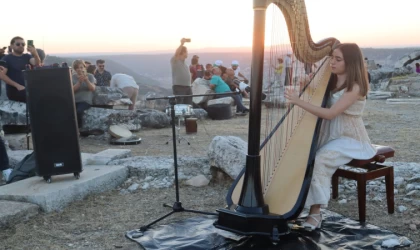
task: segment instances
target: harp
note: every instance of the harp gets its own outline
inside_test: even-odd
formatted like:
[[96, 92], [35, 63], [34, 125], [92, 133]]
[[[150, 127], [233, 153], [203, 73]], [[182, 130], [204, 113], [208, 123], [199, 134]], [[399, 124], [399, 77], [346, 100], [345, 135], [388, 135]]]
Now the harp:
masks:
[[[246, 166], [236, 179], [228, 192], [226, 199], [228, 208], [218, 209], [218, 218], [214, 225], [218, 228], [245, 235], [265, 235], [275, 238], [290, 231], [288, 221], [297, 218], [303, 208], [310, 185], [321, 120], [315, 116], [296, 106], [289, 106], [273, 109], [284, 110], [269, 118], [271, 122], [276, 116], [277, 122], [265, 130], [266, 138], [261, 142], [262, 101], [261, 96], [264, 78], [265, 32], [266, 10], [270, 4], [283, 14], [289, 35], [290, 43], [290, 48], [296, 59], [296, 65], [318, 63], [319, 67], [313, 77], [302, 85], [300, 81], [296, 84], [296, 78], [292, 77], [292, 86], [287, 86], [283, 88], [297, 88], [300, 93], [300, 98], [318, 106], [325, 106], [327, 100], [326, 93], [331, 72], [329, 68], [329, 57], [334, 47], [340, 42], [334, 38], [329, 38], [316, 43], [311, 38], [304, 0], [254, 0], [254, 30], [252, 54], [251, 82], [252, 86], [250, 105], [248, 144], [248, 153], [246, 157]], [[284, 94], [284, 90], [277, 93]]]

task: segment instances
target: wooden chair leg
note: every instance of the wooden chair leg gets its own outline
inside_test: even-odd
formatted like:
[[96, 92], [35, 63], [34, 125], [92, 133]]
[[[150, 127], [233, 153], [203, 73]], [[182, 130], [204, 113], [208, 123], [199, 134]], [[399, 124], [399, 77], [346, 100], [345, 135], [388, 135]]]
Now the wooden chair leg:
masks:
[[388, 174], [385, 176], [387, 201], [388, 212], [389, 214], [393, 214], [394, 212], [394, 174], [392, 166], [389, 170]]
[[339, 176], [334, 174], [332, 177], [332, 197], [333, 199], [337, 199], [338, 197], [338, 188]]
[[366, 179], [364, 175], [360, 175], [357, 181], [358, 197], [358, 202], [359, 216], [359, 220], [362, 224], [363, 223], [366, 221]]

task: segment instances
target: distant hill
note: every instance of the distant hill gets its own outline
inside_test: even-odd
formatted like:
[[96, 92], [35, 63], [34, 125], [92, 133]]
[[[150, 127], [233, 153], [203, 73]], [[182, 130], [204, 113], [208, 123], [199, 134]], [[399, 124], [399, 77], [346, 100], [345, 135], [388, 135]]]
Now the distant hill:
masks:
[[[168, 89], [171, 89], [172, 79], [170, 63], [170, 59], [173, 55], [172, 51], [171, 53], [141, 54], [129, 54], [113, 55], [107, 54], [100, 56], [86, 56], [82, 58], [94, 62], [99, 58], [106, 60], [107, 69], [114, 73], [120, 72], [131, 75], [141, 84], [146, 84], [152, 86], [156, 86]], [[200, 57], [199, 62], [204, 65], [207, 63], [213, 63], [217, 60], [222, 60], [224, 66], [230, 66], [232, 60], [238, 60], [240, 65], [241, 71], [245, 76], [250, 77], [252, 55], [250, 50], [244, 48], [240, 50], [225, 51], [226, 49], [216, 52], [216, 48], [210, 52], [201, 50], [201, 52], [195, 51], [189, 53], [186, 63], [190, 65], [192, 56], [196, 54]], [[403, 56], [420, 48], [411, 48], [362, 48], [363, 55], [371, 60], [375, 60], [375, 62], [384, 65], [392, 66]], [[268, 63], [271, 54], [268, 51], [265, 56], [266, 63]], [[63, 57], [72, 61], [73, 59], [69, 57]]]
[[[110, 74], [118, 73], [122, 73], [130, 75], [134, 78], [139, 86], [139, 95], [143, 95], [149, 92], [152, 92], [156, 93], [160, 96], [167, 96], [171, 94], [173, 90], [166, 88], [164, 88], [162, 83], [153, 79], [139, 74], [127, 67], [118, 63], [113, 60], [106, 58], [106, 69], [112, 73]], [[52, 56], [48, 55], [44, 63], [48, 65], [49, 64], [66, 62], [70, 67], [75, 58], [63, 57]], [[83, 59], [95, 64], [96, 58], [87, 58], [89, 57]]]
[[362, 48], [362, 51], [365, 57], [366, 57], [370, 60], [375, 60], [375, 62], [382, 65], [393, 66], [400, 59], [405, 55], [409, 54], [414, 51], [420, 49], [420, 48], [416, 48], [412, 47], [410, 48]]
[[[171, 53], [166, 54], [157, 54], [153, 55], [147, 54], [115, 55], [107, 55], [102, 57], [108, 60], [112, 60], [142, 75], [156, 80], [162, 83], [165, 88], [171, 88], [171, 75], [170, 58], [174, 55]], [[204, 65], [207, 63], [213, 63], [217, 60], [222, 60], [224, 66], [230, 66], [232, 60], [238, 60], [240, 65], [241, 70], [248, 78], [250, 74], [252, 55], [250, 51], [246, 52], [224, 52], [205, 52], [198, 53], [190, 52], [188, 57], [186, 60], [187, 65], [190, 65], [192, 56], [196, 54], [200, 57], [199, 62]], [[363, 55], [379, 64], [392, 66], [403, 56], [417, 49], [415, 48], [386, 48], [382, 49], [376, 48], [362, 48]], [[268, 51], [265, 55], [266, 62], [270, 59], [270, 54]]]
[[[108, 55], [101, 57], [107, 60], [111, 60], [123, 65], [132, 70], [141, 74], [146, 77], [154, 79], [162, 83], [164, 88], [171, 88], [172, 82], [172, 78], [170, 60], [173, 54], [157, 54], [151, 55], [147, 54], [118, 55]], [[197, 53], [199, 55], [199, 62], [204, 65], [207, 63], [213, 64], [216, 60], [222, 60], [225, 66], [229, 66], [232, 60], [238, 60], [242, 69], [250, 67], [251, 59], [251, 53], [237, 52], [232, 53], [224, 52], [217, 53]], [[189, 53], [189, 56], [186, 60], [187, 65], [190, 65], [191, 59], [195, 53]]]

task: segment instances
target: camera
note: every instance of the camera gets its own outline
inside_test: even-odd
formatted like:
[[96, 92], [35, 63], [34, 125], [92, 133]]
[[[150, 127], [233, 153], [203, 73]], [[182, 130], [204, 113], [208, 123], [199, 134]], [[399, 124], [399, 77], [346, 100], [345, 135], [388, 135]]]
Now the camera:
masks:
[[185, 40], [185, 42], [191, 42], [191, 39], [189, 38], [184, 38]]

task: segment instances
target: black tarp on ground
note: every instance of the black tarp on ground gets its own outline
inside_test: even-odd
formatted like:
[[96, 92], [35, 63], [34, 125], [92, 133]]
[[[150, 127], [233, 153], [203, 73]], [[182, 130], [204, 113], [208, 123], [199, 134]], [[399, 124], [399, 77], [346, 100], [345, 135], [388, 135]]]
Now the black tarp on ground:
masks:
[[[331, 211], [324, 211], [323, 214], [324, 219], [321, 230], [317, 230], [312, 232], [292, 233], [287, 236], [282, 238], [276, 245], [272, 244], [269, 240], [250, 237], [239, 237], [214, 227], [213, 222], [217, 219], [213, 216], [203, 217], [194, 217], [167, 225], [157, 226], [146, 231], [143, 236], [139, 237], [139, 230], [134, 230], [126, 232], [126, 237], [138, 243], [147, 250], [172, 250], [177, 249], [194, 250], [203, 249], [208, 250], [212, 249], [216, 250], [241, 249], [293, 249], [306, 250], [319, 249], [323, 250], [350, 249], [393, 249], [408, 246], [412, 243], [408, 238], [370, 224], [363, 226], [356, 221], [347, 218]], [[396, 239], [400, 244], [393, 248], [385, 248], [381, 246], [384, 240]]]

